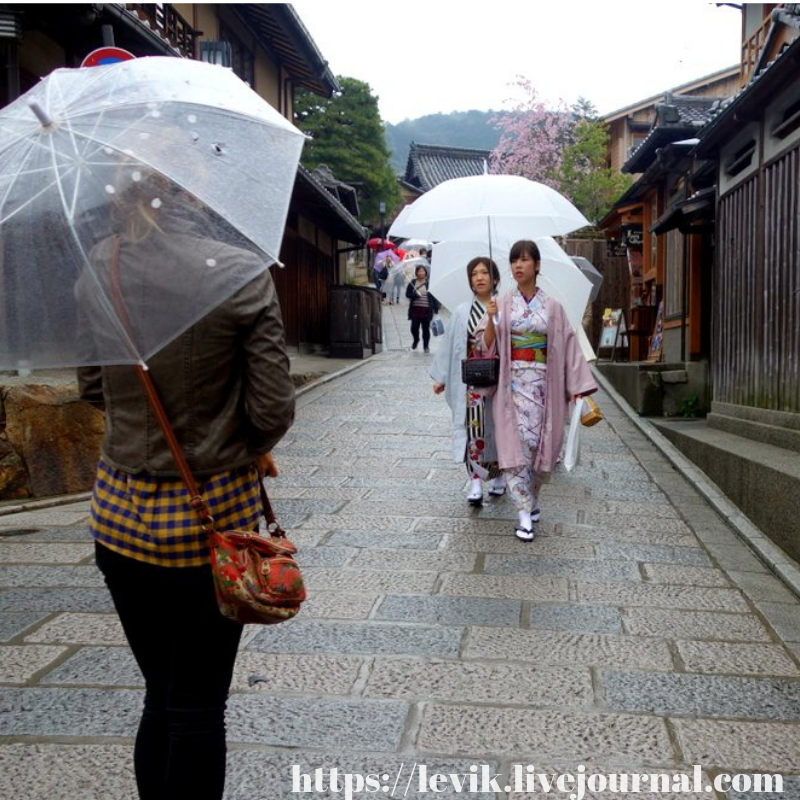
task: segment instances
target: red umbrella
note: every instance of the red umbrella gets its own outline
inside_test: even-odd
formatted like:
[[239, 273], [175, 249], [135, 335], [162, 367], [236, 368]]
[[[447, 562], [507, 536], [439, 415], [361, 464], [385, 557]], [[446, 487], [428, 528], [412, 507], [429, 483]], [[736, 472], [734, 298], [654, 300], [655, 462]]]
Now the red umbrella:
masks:
[[402, 260], [406, 255], [406, 251], [396, 247], [394, 251]]
[[396, 245], [387, 239], [379, 238], [371, 238], [366, 243], [368, 248], [376, 251], [386, 249], [395, 250]]

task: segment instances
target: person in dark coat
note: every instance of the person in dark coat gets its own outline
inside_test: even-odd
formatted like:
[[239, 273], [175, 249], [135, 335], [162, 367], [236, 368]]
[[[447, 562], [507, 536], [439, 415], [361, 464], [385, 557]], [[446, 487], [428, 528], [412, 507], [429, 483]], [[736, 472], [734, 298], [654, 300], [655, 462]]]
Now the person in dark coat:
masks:
[[412, 349], [416, 350], [419, 343], [421, 327], [424, 352], [429, 354], [430, 332], [430, 323], [433, 317], [439, 310], [439, 304], [435, 297], [429, 292], [429, 276], [428, 269], [420, 264], [415, 271], [415, 280], [410, 283], [406, 290], [406, 297], [410, 299], [408, 314], [408, 318], [411, 322]]

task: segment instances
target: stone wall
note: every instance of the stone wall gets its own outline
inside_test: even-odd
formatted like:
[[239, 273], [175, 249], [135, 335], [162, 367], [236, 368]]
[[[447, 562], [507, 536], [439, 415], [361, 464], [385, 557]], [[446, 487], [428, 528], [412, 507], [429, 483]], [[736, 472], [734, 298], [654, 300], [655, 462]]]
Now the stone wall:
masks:
[[18, 384], [14, 385], [0, 385], [0, 501], [24, 498], [60, 495], [91, 490], [103, 433], [104, 414], [78, 398], [77, 385]]

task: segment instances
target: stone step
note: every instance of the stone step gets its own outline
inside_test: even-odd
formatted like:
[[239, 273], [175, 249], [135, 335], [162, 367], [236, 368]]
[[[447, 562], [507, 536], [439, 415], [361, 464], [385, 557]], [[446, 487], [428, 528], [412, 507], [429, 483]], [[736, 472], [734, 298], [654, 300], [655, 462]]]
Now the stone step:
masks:
[[707, 423], [710, 427], [759, 442], [791, 450], [800, 453], [800, 431], [785, 427], [713, 412], [706, 416]]
[[710, 425], [706, 420], [662, 420], [650, 420], [681, 452], [698, 466], [743, 512], [769, 538], [795, 560], [800, 560], [800, 453], [795, 451], [735, 434]]

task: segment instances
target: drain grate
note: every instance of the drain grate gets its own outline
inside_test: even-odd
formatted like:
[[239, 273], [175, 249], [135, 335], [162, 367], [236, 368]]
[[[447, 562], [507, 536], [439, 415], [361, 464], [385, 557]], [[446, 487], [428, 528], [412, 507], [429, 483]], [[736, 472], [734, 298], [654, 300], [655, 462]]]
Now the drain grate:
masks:
[[0, 538], [7, 537], [23, 536], [41, 532], [41, 529], [35, 528], [0, 529]]

